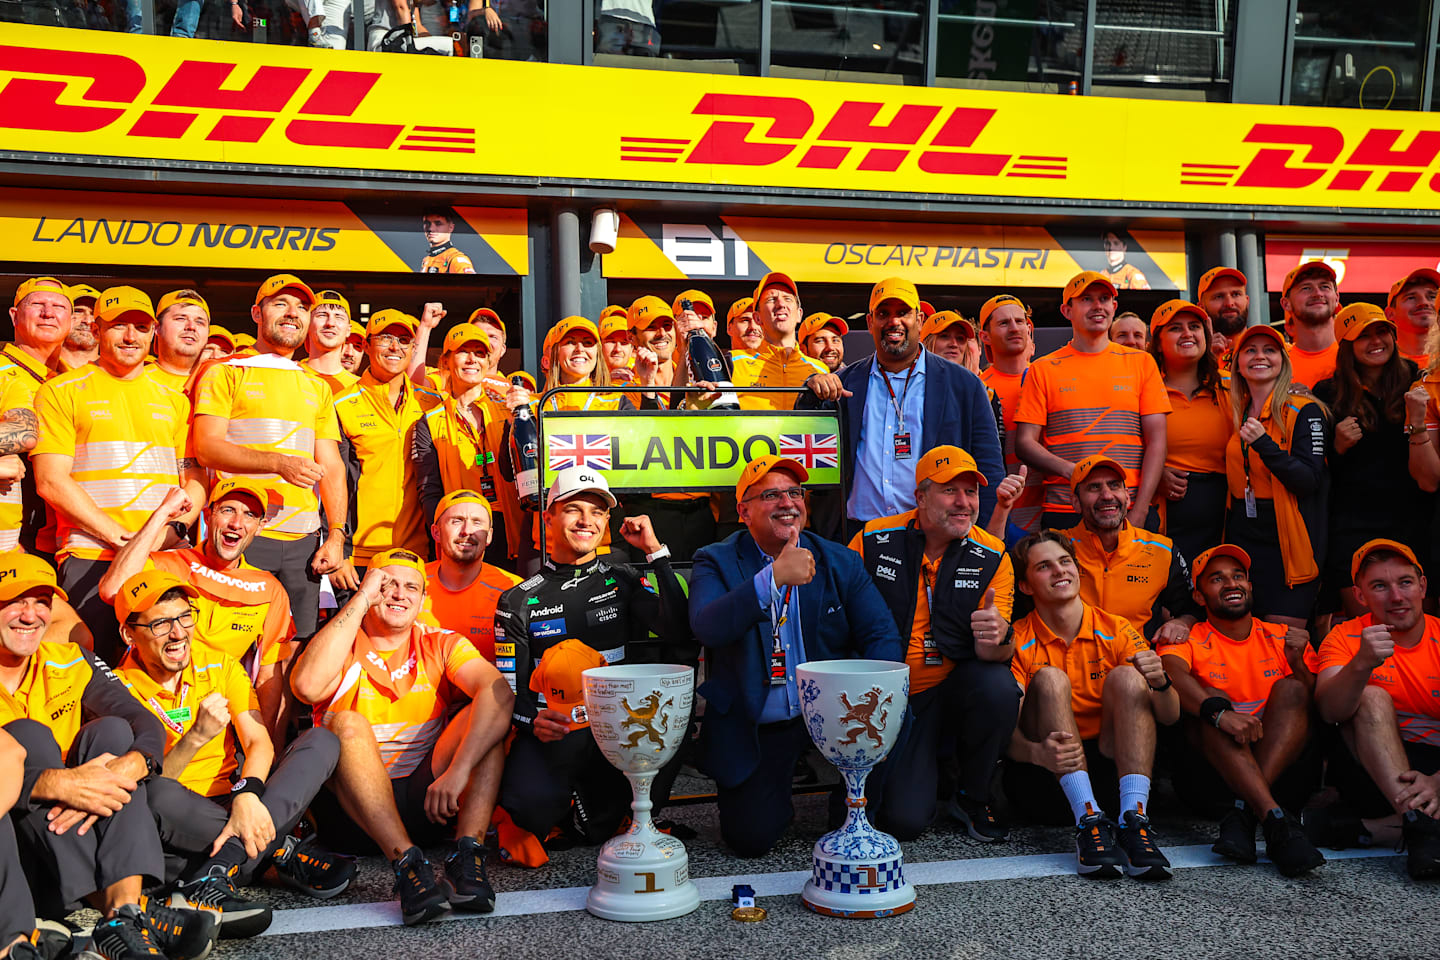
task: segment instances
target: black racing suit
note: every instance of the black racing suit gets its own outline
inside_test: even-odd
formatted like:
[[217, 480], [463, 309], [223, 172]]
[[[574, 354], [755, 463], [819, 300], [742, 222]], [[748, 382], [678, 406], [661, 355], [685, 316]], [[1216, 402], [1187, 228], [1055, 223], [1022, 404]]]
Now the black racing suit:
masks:
[[[599, 557], [584, 565], [558, 564], [547, 558], [540, 572], [502, 594], [495, 615], [496, 651], [514, 649], [516, 735], [508, 754], [498, 800], [518, 825], [543, 839], [571, 813], [575, 829], [586, 842], [607, 840], [629, 810], [631, 792], [625, 777], [604, 759], [588, 728], [575, 729], [556, 742], [544, 743], [534, 735], [532, 723], [544, 700], [530, 689], [530, 676], [547, 649], [573, 637], [603, 654], [609, 663], [676, 663], [695, 666], [699, 652], [690, 630], [687, 597], [667, 558], [653, 564], [658, 591], [652, 591], [635, 568]], [[660, 771], [651, 790], [657, 811], [663, 805], [681, 763], [678, 755]]]

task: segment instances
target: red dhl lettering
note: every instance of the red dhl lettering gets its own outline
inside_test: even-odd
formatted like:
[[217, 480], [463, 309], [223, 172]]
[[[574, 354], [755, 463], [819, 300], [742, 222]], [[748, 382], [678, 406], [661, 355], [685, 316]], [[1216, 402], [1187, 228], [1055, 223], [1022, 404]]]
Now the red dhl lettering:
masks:
[[[1180, 184], [1188, 185], [1296, 190], [1322, 185], [1328, 191], [1356, 191], [1370, 187], [1381, 192], [1409, 192], [1416, 187], [1440, 154], [1440, 131], [1415, 131], [1406, 145], [1398, 144], [1406, 131], [1371, 127], [1347, 153], [1347, 140], [1342, 130], [1326, 126], [1256, 123], [1245, 135], [1242, 142], [1261, 145], [1247, 165], [1189, 162], [1181, 163]], [[1440, 172], [1428, 180], [1429, 189], [1440, 192]]]

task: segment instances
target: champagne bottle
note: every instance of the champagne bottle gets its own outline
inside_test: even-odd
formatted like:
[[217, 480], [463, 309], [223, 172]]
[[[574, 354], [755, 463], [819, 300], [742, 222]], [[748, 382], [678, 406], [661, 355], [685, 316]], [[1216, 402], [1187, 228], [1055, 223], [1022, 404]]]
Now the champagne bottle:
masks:
[[[539, 490], [538, 461], [539, 456], [538, 427], [529, 405], [525, 404], [516, 408], [513, 413], [511, 429], [512, 461], [514, 465], [516, 489], [522, 509], [534, 511], [541, 509]], [[523, 381], [511, 378], [513, 383], [524, 387]]]
[[691, 385], [701, 381], [714, 383], [722, 389], [721, 396], [707, 409], [716, 410], [739, 410], [738, 396], [723, 388], [733, 388], [729, 366], [726, 358], [712, 339], [701, 329], [697, 327], [686, 334], [686, 360]]

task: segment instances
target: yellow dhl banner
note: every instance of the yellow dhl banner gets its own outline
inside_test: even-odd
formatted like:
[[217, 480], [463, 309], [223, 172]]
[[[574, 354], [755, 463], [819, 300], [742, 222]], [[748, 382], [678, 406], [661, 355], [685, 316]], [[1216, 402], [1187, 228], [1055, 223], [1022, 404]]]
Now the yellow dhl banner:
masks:
[[[475, 274], [510, 276], [528, 274], [528, 223], [525, 209], [466, 207], [442, 207], [408, 210], [333, 201], [267, 201], [253, 199], [49, 190], [9, 191], [0, 197], [0, 259], [45, 262], [86, 262], [110, 264], [397, 272], [434, 272], [467, 262]], [[430, 250], [448, 244], [466, 257], [431, 256]]]
[[[1440, 185], [1440, 114], [1119, 99], [694, 74], [321, 50], [96, 32], [7, 24], [0, 26], [0, 124], [7, 150], [307, 168], [375, 169], [564, 180], [732, 185], [829, 191], [1102, 200], [1156, 203], [1361, 209], [1433, 208]], [[469, 91], [484, 95], [425, 95], [425, 91]]]
[[1187, 286], [1185, 241], [1183, 233], [1110, 227], [1078, 229], [837, 220], [791, 220], [727, 216], [677, 222], [623, 214], [615, 252], [603, 257], [603, 272], [610, 278], [717, 280], [759, 280], [766, 272], [781, 271], [799, 282], [873, 282], [881, 276], [900, 274], [919, 284], [988, 286], [997, 288], [1060, 287], [1081, 270], [1105, 271], [1120, 289], [1182, 290]]

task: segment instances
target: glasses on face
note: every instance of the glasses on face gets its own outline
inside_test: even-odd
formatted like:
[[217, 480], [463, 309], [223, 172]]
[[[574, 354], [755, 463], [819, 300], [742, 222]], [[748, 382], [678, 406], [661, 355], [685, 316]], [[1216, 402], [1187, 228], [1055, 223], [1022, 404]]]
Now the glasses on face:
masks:
[[154, 620], [144, 624], [137, 623], [136, 626], [145, 628], [156, 638], [162, 638], [168, 636], [173, 630], [174, 625], [178, 623], [182, 628], [191, 629], [194, 625], [194, 608], [178, 616]]
[[786, 489], [770, 489], [756, 495], [744, 498], [746, 501], [757, 500], [767, 503], [776, 503], [785, 498], [798, 501], [804, 498], [804, 490], [798, 486]]
[[404, 348], [409, 348], [414, 342], [414, 338], [409, 336], [400, 336], [387, 333], [384, 333], [373, 336], [371, 340], [381, 347], [385, 347], [398, 346]]

